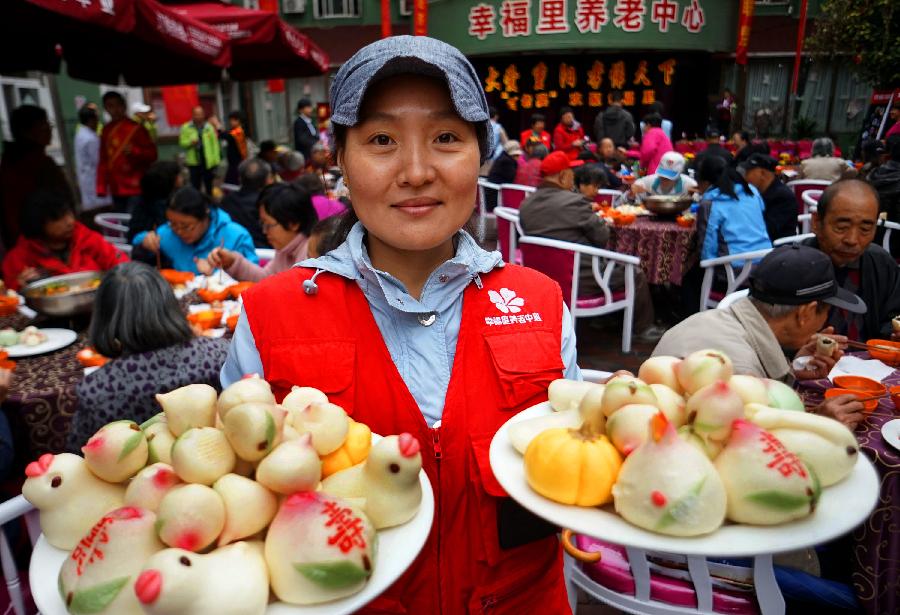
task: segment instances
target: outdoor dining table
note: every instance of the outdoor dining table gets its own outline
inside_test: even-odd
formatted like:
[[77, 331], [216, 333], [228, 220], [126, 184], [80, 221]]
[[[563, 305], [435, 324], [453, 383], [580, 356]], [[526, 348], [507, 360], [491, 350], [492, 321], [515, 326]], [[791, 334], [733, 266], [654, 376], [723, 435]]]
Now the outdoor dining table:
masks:
[[[889, 396], [880, 400], [877, 408], [858, 425], [855, 432], [860, 448], [877, 469], [881, 483], [879, 500], [869, 519], [853, 532], [853, 550], [850, 565], [852, 569], [852, 580], [856, 594], [866, 613], [872, 615], [900, 613], [900, 452], [887, 443], [881, 433], [882, 424], [900, 416]], [[798, 387], [807, 405], [822, 403], [825, 390], [833, 386], [828, 379], [799, 382]], [[896, 370], [882, 382], [888, 386], [900, 385], [900, 370]], [[860, 357], [869, 358], [867, 352]]]
[[697, 261], [696, 244], [696, 226], [686, 227], [680, 226], [671, 219], [665, 219], [654, 216], [638, 216], [633, 223], [624, 226], [612, 225], [607, 249], [621, 253], [639, 257], [648, 283], [660, 285], [671, 284], [681, 286], [683, 278]]

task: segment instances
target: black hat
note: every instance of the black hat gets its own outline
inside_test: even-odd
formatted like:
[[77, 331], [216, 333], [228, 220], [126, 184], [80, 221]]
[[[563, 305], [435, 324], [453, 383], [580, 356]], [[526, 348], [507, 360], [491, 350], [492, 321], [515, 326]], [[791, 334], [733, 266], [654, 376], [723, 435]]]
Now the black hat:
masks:
[[831, 259], [824, 253], [817, 249], [795, 243], [787, 246], [782, 246], [774, 249], [751, 271], [749, 295], [764, 302], [779, 305], [800, 305], [815, 301], [820, 301], [854, 313], [866, 313], [867, 307], [860, 297], [838, 286]]
[[746, 171], [756, 168], [762, 168], [775, 174], [777, 164], [776, 160], [770, 156], [759, 153], [754, 153], [745, 160], [740, 166]]
[[313, 106], [311, 100], [308, 98], [302, 98], [298, 100], [297, 107], [296, 107], [298, 111], [304, 108]]

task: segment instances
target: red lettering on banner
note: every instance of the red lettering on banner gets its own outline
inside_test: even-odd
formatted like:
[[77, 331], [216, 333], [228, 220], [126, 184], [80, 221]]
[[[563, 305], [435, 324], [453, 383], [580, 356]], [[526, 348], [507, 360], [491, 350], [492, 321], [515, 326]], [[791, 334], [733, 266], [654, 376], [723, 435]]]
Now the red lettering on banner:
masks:
[[627, 32], [640, 32], [644, 27], [644, 15], [646, 12], [645, 0], [618, 0], [614, 12], [616, 16], [613, 23], [618, 27]]
[[483, 3], [479, 3], [471, 8], [468, 16], [469, 22], [469, 27], [468, 32], [470, 36], [474, 36], [483, 41], [488, 35], [496, 32], [495, 19], [496, 17], [494, 7]]
[[634, 77], [633, 84], [636, 85], [640, 84], [646, 86], [651, 86], [652, 84], [647, 75], [647, 61], [644, 60], [640, 61]]
[[576, 68], [565, 63], [561, 63], [559, 70], [559, 87], [562, 89], [576, 87], [577, 81], [577, 75]]
[[577, 0], [575, 19], [576, 26], [581, 33], [585, 33], [589, 32], [598, 33], [601, 31], [602, 27], [608, 24], [609, 18], [607, 7], [607, 0]]
[[566, 0], [540, 0], [540, 11], [539, 22], [535, 32], [538, 34], [546, 34], [565, 33], [569, 31], [569, 25], [567, 21], [567, 4]]
[[670, 23], [677, 23], [678, 19], [678, 3], [674, 0], [654, 0], [652, 5], [651, 14], [651, 21], [658, 24], [659, 32], [668, 32]]
[[587, 74], [587, 82], [590, 87], [595, 90], [599, 89], [602, 84], [605, 71], [605, 67], [604, 63], [596, 59]]
[[613, 89], [622, 89], [624, 86], [626, 81], [625, 64], [623, 60], [612, 64], [609, 73], [610, 84]]
[[501, 16], [500, 23], [503, 37], [528, 36], [531, 32], [531, 19], [530, 14], [531, 0], [504, 0], [501, 6]]
[[670, 59], [664, 62], [663, 62], [658, 65], [658, 69], [663, 73], [663, 80], [665, 85], [671, 85], [675, 71], [676, 61], [675, 59]]
[[769, 455], [771, 460], [765, 467], [777, 470], [783, 477], [788, 478], [795, 474], [802, 478], [807, 478], [807, 473], [800, 459], [793, 453], [787, 450], [784, 446], [775, 436], [768, 432], [760, 430], [760, 442], [765, 445], [763, 452]]
[[705, 24], [705, 14], [700, 4], [699, 0], [691, 0], [690, 5], [685, 7], [682, 16], [682, 24], [690, 33], [699, 33]]
[[503, 76], [503, 83], [507, 92], [518, 92], [518, 87], [517, 83], [520, 75], [515, 65], [509, 65], [506, 69]]
[[548, 68], [544, 62], [539, 62], [532, 70], [532, 74], [534, 82], [534, 88], [537, 92], [545, 89], [545, 83], [548, 72]]
[[499, 78], [499, 72], [492, 66], [488, 66], [488, 75], [485, 80], [485, 92], [499, 91], [502, 89], [498, 80]]

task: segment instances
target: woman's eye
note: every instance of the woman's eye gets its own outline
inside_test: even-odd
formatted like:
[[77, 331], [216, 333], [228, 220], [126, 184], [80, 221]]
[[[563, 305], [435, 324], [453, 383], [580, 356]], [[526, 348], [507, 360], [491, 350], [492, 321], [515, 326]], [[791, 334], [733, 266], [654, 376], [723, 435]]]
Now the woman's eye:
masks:
[[373, 137], [371, 141], [373, 143], [380, 146], [387, 146], [391, 144], [391, 140], [389, 136], [382, 134]]
[[438, 142], [442, 144], [449, 144], [458, 140], [455, 135], [451, 133], [442, 133], [437, 139]]

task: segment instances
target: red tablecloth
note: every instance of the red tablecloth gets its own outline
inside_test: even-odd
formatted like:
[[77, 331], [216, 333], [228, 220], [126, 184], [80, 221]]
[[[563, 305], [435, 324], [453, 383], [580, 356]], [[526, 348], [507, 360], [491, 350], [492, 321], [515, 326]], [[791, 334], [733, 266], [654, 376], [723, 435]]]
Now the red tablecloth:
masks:
[[[857, 428], [855, 434], [862, 450], [874, 464], [881, 480], [880, 497], [875, 509], [867, 521], [853, 532], [854, 546], [851, 564], [853, 568], [852, 576], [855, 591], [866, 613], [873, 615], [884, 615], [900, 613], [900, 452], [885, 441], [880, 432], [881, 426], [888, 421], [900, 417], [889, 397], [881, 400], [873, 414], [869, 415]], [[830, 380], [802, 381], [798, 387], [808, 403], [821, 403], [825, 389], [832, 387]], [[900, 370], [894, 372], [883, 382], [889, 386], [900, 385]]]
[[673, 221], [660, 219], [649, 216], [642, 216], [628, 226], [613, 226], [607, 249], [639, 257], [641, 261], [641, 266], [650, 284], [668, 284], [681, 285], [684, 276], [697, 260], [695, 245], [696, 227], [681, 227]]

